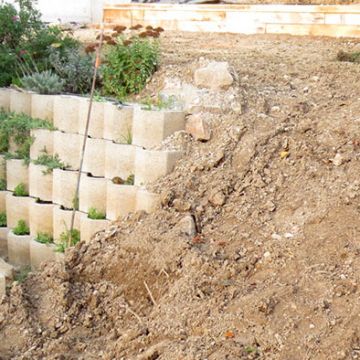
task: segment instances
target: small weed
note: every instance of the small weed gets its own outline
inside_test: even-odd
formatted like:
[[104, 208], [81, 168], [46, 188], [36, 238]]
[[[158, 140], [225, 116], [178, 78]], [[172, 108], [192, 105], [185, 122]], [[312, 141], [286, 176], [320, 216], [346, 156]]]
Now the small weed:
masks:
[[30, 234], [30, 230], [25, 221], [23, 220], [19, 220], [17, 226], [13, 229], [13, 233], [18, 236], [28, 235]]
[[14, 281], [16, 281], [21, 284], [22, 283], [26, 280], [28, 276], [31, 271], [31, 270], [30, 266], [27, 266], [22, 268], [17, 272], [16, 272], [14, 277]]
[[69, 229], [60, 234], [60, 242], [56, 247], [55, 251], [57, 252], [64, 253], [65, 249], [69, 247], [70, 239], [71, 237], [71, 242], [70, 246], [73, 246], [80, 242], [80, 231], [76, 229], [73, 229], [71, 233]]
[[14, 190], [13, 195], [17, 197], [24, 197], [29, 196], [29, 194], [24, 183], [21, 183], [17, 185]]
[[53, 243], [53, 237], [50, 235], [46, 233], [38, 233], [35, 239], [35, 241], [36, 241], [42, 244], [49, 244]]
[[135, 177], [132, 173], [131, 176], [130, 174], [126, 180], [125, 179], [124, 185], [134, 185]]
[[340, 61], [347, 62], [360, 63], [360, 51], [354, 52], [347, 52], [340, 50], [337, 55], [337, 60]]
[[88, 218], [95, 220], [101, 220], [106, 219], [106, 214], [103, 212], [97, 210], [97, 209], [93, 207], [88, 210]]
[[6, 212], [1, 212], [0, 215], [0, 227], [6, 227], [7, 225], [7, 219]]
[[133, 174], [132, 174], [127, 177], [126, 181], [119, 177], [114, 177], [112, 180], [113, 183], [119, 185], [134, 185], [135, 178]]
[[7, 186], [6, 181], [5, 179], [0, 179], [0, 191], [5, 191]]
[[175, 96], [165, 97], [159, 95], [154, 99], [150, 97], [146, 98], [142, 103], [143, 105], [143, 109], [149, 111], [153, 110], [158, 111], [168, 109], [172, 109], [176, 103], [176, 98]]
[[70, 166], [62, 162], [58, 154], [52, 155], [50, 155], [46, 153], [40, 155], [37, 159], [32, 162], [35, 164], [44, 166], [48, 169], [42, 172], [45, 175], [52, 173], [53, 170], [59, 168], [64, 170], [70, 167]]
[[120, 143], [131, 145], [132, 143], [132, 133], [130, 128], [128, 128], [127, 131], [126, 135], [123, 135], [120, 140]]

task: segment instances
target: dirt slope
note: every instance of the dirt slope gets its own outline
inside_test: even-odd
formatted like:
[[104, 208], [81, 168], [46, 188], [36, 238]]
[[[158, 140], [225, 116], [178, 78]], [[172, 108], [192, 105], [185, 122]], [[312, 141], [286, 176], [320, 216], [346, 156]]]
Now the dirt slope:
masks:
[[[65, 268], [48, 264], [41, 273], [30, 275], [24, 284], [13, 286], [8, 297], [0, 304], [0, 359], [158, 359], [176, 360], [209, 359], [356, 359], [360, 357], [359, 319], [360, 237], [360, 66], [334, 61], [338, 49], [359, 49], [359, 45], [348, 40], [222, 35], [167, 34], [163, 40], [164, 58], [162, 68], [147, 89], [150, 94], [160, 89], [165, 78], [177, 76], [190, 82], [193, 68], [199, 57], [229, 61], [238, 74], [238, 97], [243, 109], [242, 115], [226, 109], [208, 114], [214, 129], [211, 141], [200, 144], [183, 135], [182, 139], [186, 155], [171, 174], [152, 187], [162, 193], [164, 207], [155, 214], [133, 214], [120, 221], [106, 234], [99, 234], [89, 245], [81, 244], [67, 254]], [[199, 234], [195, 237], [186, 235], [182, 219], [188, 214], [194, 217]]]

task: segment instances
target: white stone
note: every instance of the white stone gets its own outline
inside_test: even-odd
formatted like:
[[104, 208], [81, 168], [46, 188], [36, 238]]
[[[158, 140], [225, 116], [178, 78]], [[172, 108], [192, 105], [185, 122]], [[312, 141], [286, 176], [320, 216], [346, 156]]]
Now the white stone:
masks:
[[196, 86], [208, 88], [215, 90], [225, 89], [229, 87], [233, 83], [234, 79], [230, 72], [229, 65], [227, 62], [211, 62], [206, 66], [195, 70], [194, 77], [194, 81]]

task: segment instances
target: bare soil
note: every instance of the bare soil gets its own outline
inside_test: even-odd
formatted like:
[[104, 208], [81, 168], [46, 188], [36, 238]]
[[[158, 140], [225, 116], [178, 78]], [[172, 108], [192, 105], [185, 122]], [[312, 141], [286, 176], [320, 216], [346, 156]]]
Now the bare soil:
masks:
[[[237, 75], [237, 83], [229, 90], [217, 94], [225, 101], [230, 92], [241, 105], [241, 112], [225, 107], [206, 109], [213, 128], [212, 140], [205, 142], [196, 142], [184, 134], [175, 134], [172, 141], [181, 143], [186, 154], [172, 173], [151, 187], [162, 194], [163, 208], [153, 214], [135, 213], [120, 220], [106, 233], [99, 234], [88, 244], [81, 243], [67, 253], [65, 266], [48, 264], [38, 273], [30, 274], [25, 283], [13, 285], [0, 305], [0, 359], [164, 359], [168, 360], [283, 359], [360, 359], [360, 221], [360, 65], [336, 62], [338, 50], [359, 50], [360, 46], [355, 40], [280, 36], [249, 36], [218, 34], [165, 33], [163, 40], [163, 63], [144, 94], [155, 95], [167, 78], [178, 77], [190, 83], [200, 57], [229, 62]], [[188, 214], [195, 219], [198, 235], [187, 236], [182, 220]]]

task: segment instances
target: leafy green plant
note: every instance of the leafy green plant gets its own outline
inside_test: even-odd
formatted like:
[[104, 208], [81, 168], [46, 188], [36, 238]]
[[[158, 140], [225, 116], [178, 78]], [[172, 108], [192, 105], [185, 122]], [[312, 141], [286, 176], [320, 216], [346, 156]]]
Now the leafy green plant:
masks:
[[31, 271], [31, 267], [29, 266], [24, 266], [26, 267], [22, 267], [19, 271], [17, 271], [14, 276], [14, 281], [16, 281], [21, 284], [22, 283], [26, 280], [28, 276]]
[[340, 61], [351, 62], [356, 63], [360, 63], [360, 51], [354, 52], [346, 52], [342, 50], [340, 50], [337, 55], [337, 59]]
[[48, 70], [49, 71], [44, 71], [40, 73], [34, 73], [30, 75], [25, 76], [21, 79], [21, 83], [24, 88], [28, 90], [36, 92], [40, 94], [58, 94], [62, 92], [64, 88], [65, 81], [61, 79], [57, 74], [55, 74]]
[[93, 207], [88, 210], [88, 218], [95, 220], [101, 220], [106, 219], [106, 214], [103, 212], [97, 210], [97, 209]]
[[35, 239], [34, 240], [42, 244], [49, 244], [53, 243], [53, 237], [50, 235], [46, 233], [38, 233]]
[[6, 181], [5, 179], [0, 179], [0, 191], [5, 191], [7, 186]]
[[59, 54], [59, 52], [53, 52], [49, 58], [51, 65], [58, 76], [65, 80], [65, 91], [73, 93], [77, 93], [84, 94], [90, 91], [92, 82], [94, 67], [94, 56], [90, 54], [85, 54], [78, 49], [65, 50], [63, 55]]
[[17, 197], [21, 197], [28, 196], [29, 194], [24, 183], [19, 183], [15, 188], [13, 194], [13, 195]]
[[[55, 251], [57, 252], [64, 253], [66, 248], [68, 248], [70, 243], [70, 246], [73, 246], [80, 242], [80, 231], [76, 229], [73, 229], [71, 233], [70, 230], [67, 230], [60, 235], [60, 242], [56, 247]], [[71, 239], [71, 244], [70, 241], [70, 237]]]
[[1, 212], [0, 215], [0, 227], [6, 227], [7, 225], [7, 219], [6, 212]]
[[58, 154], [52, 155], [50, 155], [46, 153], [43, 154], [39, 155], [38, 158], [33, 161], [34, 164], [44, 166], [48, 169], [44, 171], [43, 172], [44, 175], [52, 173], [53, 170], [58, 168], [62, 169], [66, 169], [70, 166], [62, 162]]
[[125, 179], [124, 185], [134, 185], [135, 179], [135, 177], [132, 173], [131, 176], [130, 174], [126, 180]]
[[25, 221], [21, 219], [22, 220], [19, 220], [16, 227], [12, 230], [15, 235], [20, 236], [26, 235], [30, 235], [30, 230]]
[[115, 96], [122, 99], [131, 94], [137, 94], [142, 90], [151, 76], [156, 70], [159, 64], [159, 54], [160, 56], [158, 41], [146, 38], [134, 38], [131, 43], [126, 45], [124, 39], [120, 38], [118, 43], [110, 48], [105, 64], [102, 69], [104, 90], [107, 94]]

